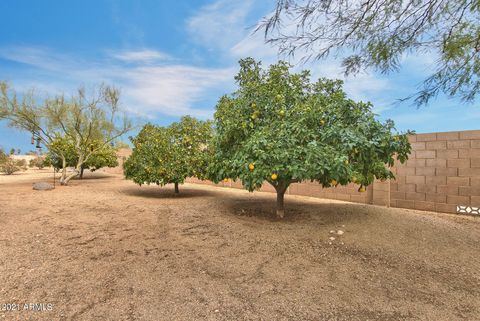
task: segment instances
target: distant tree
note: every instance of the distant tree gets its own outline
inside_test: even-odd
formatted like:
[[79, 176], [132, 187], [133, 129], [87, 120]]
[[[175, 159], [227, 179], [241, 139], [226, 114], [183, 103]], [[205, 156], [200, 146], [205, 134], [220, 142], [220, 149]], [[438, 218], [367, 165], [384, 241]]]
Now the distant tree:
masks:
[[310, 83], [308, 71], [297, 74], [290, 74], [288, 65], [283, 62], [273, 65], [267, 70], [262, 70], [259, 62], [249, 58], [240, 61], [240, 71], [235, 78], [239, 87], [233, 94], [221, 98], [217, 104], [214, 120], [216, 133], [213, 146], [215, 154], [209, 169], [210, 177], [215, 183], [225, 179], [240, 179], [246, 189], [252, 191], [259, 188], [266, 182], [272, 185], [277, 193], [277, 216], [284, 217], [284, 195], [288, 187], [293, 183], [309, 180], [316, 181], [326, 188], [353, 182], [360, 185], [359, 191], [364, 192], [366, 187], [377, 178], [382, 180], [394, 177], [392, 173], [386, 166], [393, 166], [395, 157], [402, 162], [406, 160], [411, 148], [406, 135], [395, 132], [393, 122], [389, 120], [383, 123], [376, 120], [369, 103], [357, 102], [347, 98], [340, 81], [321, 79], [315, 83]]
[[115, 143], [115, 148], [119, 149], [130, 148], [130, 145], [127, 143], [123, 141], [119, 141]]
[[7, 160], [8, 156], [1, 147], [0, 150], [0, 164], [4, 163]]
[[332, 54], [343, 57], [343, 66], [346, 74], [358, 72], [367, 68], [372, 68], [384, 73], [399, 69], [404, 56], [412, 52], [438, 56], [437, 60], [432, 67], [437, 70], [424, 81], [420, 91], [413, 95], [418, 106], [426, 103], [441, 92], [451, 96], [457, 96], [468, 102], [474, 101], [480, 88], [480, 2], [461, 0], [452, 1], [438, 0], [408, 0], [404, 1], [388, 0], [357, 1], [353, 0], [277, 0], [275, 9], [271, 15], [263, 21], [258, 29], [264, 30], [267, 42], [278, 45], [282, 53], [299, 56], [305, 59], [322, 59]]
[[[42, 105], [35, 103], [32, 93], [25, 93], [20, 101], [15, 92], [10, 90], [5, 82], [0, 82], [0, 119], [7, 119], [10, 125], [32, 133], [34, 139], [43, 144], [60, 159], [62, 159], [62, 175], [60, 180], [61, 184], [66, 185], [70, 179], [79, 175], [84, 164], [93, 154], [120, 137], [132, 129], [132, 125], [126, 116], [119, 118], [119, 91], [113, 87], [101, 86], [91, 95], [87, 95], [85, 89], [80, 88], [77, 95], [67, 99], [63, 96], [58, 96], [52, 99], [45, 99]], [[78, 158], [73, 173], [67, 175], [66, 166], [67, 162], [66, 157], [63, 153], [63, 146], [57, 142], [64, 138], [72, 142]]]
[[[58, 138], [52, 142], [54, 146], [53, 150], [60, 151], [63, 157], [58, 157], [59, 153], [49, 151], [44, 162], [46, 166], [52, 166], [57, 170], [69, 167], [75, 167], [78, 163], [79, 156], [73, 142], [66, 138]], [[116, 156], [117, 149], [113, 147], [109, 144], [105, 145], [98, 141], [94, 141], [91, 146], [91, 150], [95, 150], [87, 160], [87, 161], [82, 164], [79, 177], [83, 178], [84, 169], [89, 169], [90, 171], [94, 171], [103, 167], [114, 167], [118, 166], [117, 155]]]
[[17, 166], [19, 166], [22, 171], [26, 171], [27, 169], [27, 161], [25, 159], [15, 160]]
[[211, 122], [200, 121], [192, 117], [184, 116], [179, 123], [174, 123], [168, 127], [160, 127], [149, 124], [145, 125], [136, 137], [132, 138], [133, 150], [132, 154], [124, 163], [124, 169], [125, 177], [140, 185], [154, 183], [162, 186], [166, 184], [173, 183], [175, 187], [175, 193], [179, 193], [179, 184], [183, 183], [187, 177], [205, 178], [210, 156], [208, 144], [212, 136]]
[[45, 161], [43, 157], [39, 156], [37, 156], [29, 161], [29, 167], [31, 168], [35, 167], [39, 169], [43, 169], [45, 166]]
[[1, 172], [7, 175], [12, 175], [12, 174], [21, 170], [21, 169], [20, 165], [19, 167], [15, 160], [9, 157], [6, 161], [0, 164], [0, 172]]
[[12, 157], [10, 156], [5, 157], [0, 163], [0, 172], [1, 172], [7, 175], [11, 175], [16, 172], [20, 171], [24, 170], [23, 171], [27, 169], [26, 165], [26, 161], [24, 159], [20, 160], [16, 160]]
[[13, 148], [11, 148], [9, 153], [10, 155], [14, 155], [15, 153], [15, 149]]

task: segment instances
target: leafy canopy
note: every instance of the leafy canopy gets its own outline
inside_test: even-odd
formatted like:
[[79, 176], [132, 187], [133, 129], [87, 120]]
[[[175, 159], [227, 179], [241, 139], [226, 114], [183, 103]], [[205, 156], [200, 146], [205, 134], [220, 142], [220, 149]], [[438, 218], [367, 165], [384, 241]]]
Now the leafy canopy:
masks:
[[[48, 145], [49, 149], [45, 161], [46, 166], [52, 166], [56, 169], [60, 169], [63, 168], [63, 159], [65, 159], [65, 165], [68, 167], [74, 167], [78, 164], [79, 156], [78, 152], [73, 141], [65, 137], [57, 137]], [[105, 167], [114, 167], [118, 166], [117, 153], [117, 149], [110, 144], [104, 144], [100, 141], [96, 140], [91, 142], [88, 149], [93, 151], [90, 155], [87, 160], [82, 163], [81, 168], [85, 169], [89, 169], [92, 171]]]
[[404, 56], [412, 52], [429, 54], [439, 58], [433, 66], [434, 72], [425, 80], [417, 93], [412, 95], [418, 105], [426, 104], [440, 92], [453, 96], [457, 96], [466, 101], [473, 101], [480, 89], [480, 2], [463, 0], [448, 1], [442, 0], [373, 0], [367, 1], [345, 0], [277, 0], [276, 7], [272, 15], [265, 19], [258, 29], [264, 29], [267, 42], [278, 44], [282, 53], [301, 55], [305, 59], [322, 59], [332, 54], [344, 56], [343, 63], [346, 73], [355, 73], [366, 68], [371, 68], [386, 72], [398, 69]]
[[225, 178], [240, 179], [248, 191], [258, 189], [266, 180], [282, 193], [292, 183], [307, 180], [316, 180], [325, 187], [355, 182], [364, 186], [371, 184], [375, 178], [384, 179], [393, 177], [392, 172], [385, 166], [394, 166], [395, 156], [403, 163], [411, 150], [406, 135], [395, 133], [393, 122], [389, 120], [381, 124], [372, 112], [370, 103], [356, 102], [347, 98], [340, 80], [319, 79], [316, 83], [310, 83], [308, 70], [297, 74], [289, 72], [289, 65], [283, 62], [273, 65], [267, 70], [262, 70], [260, 63], [251, 58], [240, 60], [240, 70], [236, 78], [239, 88], [233, 94], [222, 97], [217, 104], [215, 116], [214, 160], [209, 169], [211, 179], [217, 182]]
[[134, 145], [132, 155], [124, 162], [124, 171], [126, 178], [132, 180], [139, 185], [154, 183], [158, 185], [163, 185], [171, 183], [183, 183], [187, 177], [196, 177], [203, 179], [206, 173], [206, 169], [210, 155], [207, 147], [212, 135], [212, 131], [211, 122], [205, 121], [201, 121], [189, 116], [184, 116], [179, 123], [174, 123], [167, 127], [162, 127], [149, 124], [145, 125], [136, 137], [130, 137], [131, 141]]

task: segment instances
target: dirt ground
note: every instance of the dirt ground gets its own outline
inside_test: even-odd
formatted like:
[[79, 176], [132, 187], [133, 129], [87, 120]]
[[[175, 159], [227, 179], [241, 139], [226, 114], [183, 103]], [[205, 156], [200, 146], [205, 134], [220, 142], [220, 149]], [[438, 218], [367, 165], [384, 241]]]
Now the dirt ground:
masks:
[[[175, 196], [172, 187], [138, 186], [117, 175], [101, 173], [90, 174], [82, 181], [72, 181], [70, 186], [42, 192], [32, 190], [32, 182], [50, 179], [51, 174], [44, 171], [36, 174], [23, 174], [0, 178], [0, 309], [0, 320], [383, 320], [480, 320], [480, 218], [376, 207], [296, 196], [286, 196], [287, 217], [281, 222], [273, 217], [275, 195], [188, 184], [181, 186], [181, 196]], [[345, 234], [330, 242], [329, 230], [345, 230]], [[18, 304], [21, 311], [7, 311], [9, 304]]]

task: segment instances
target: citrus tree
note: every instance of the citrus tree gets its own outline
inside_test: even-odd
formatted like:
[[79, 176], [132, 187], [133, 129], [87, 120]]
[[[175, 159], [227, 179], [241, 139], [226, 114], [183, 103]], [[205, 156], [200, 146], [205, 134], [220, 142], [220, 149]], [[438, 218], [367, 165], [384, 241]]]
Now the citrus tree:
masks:
[[[61, 169], [65, 172], [67, 167], [75, 167], [78, 163], [79, 155], [73, 141], [67, 137], [57, 137], [48, 145], [49, 149], [43, 165], [52, 166], [57, 170]], [[96, 140], [90, 143], [87, 150], [92, 151], [88, 159], [82, 163], [80, 171], [79, 178], [83, 178], [83, 174], [85, 169], [92, 171], [105, 167], [114, 167], [118, 166], [117, 153], [117, 148], [116, 148], [110, 144], [103, 144], [102, 141]]]
[[124, 171], [125, 177], [140, 185], [154, 183], [162, 186], [166, 184], [173, 183], [175, 187], [175, 193], [179, 193], [179, 184], [183, 183], [187, 177], [196, 177], [202, 179], [206, 176], [210, 153], [208, 144], [212, 136], [212, 129], [211, 122], [198, 120], [189, 116], [184, 116], [179, 123], [174, 123], [167, 127], [162, 127], [146, 124], [137, 136], [131, 139], [133, 146], [132, 154], [124, 163]]
[[348, 99], [342, 88], [342, 82], [338, 80], [321, 79], [314, 83], [310, 82], [308, 70], [298, 73], [290, 73], [288, 64], [283, 62], [273, 65], [267, 70], [263, 70], [260, 63], [250, 58], [240, 60], [240, 71], [235, 78], [239, 89], [230, 95], [224, 96], [218, 102], [214, 119], [216, 133], [213, 144], [214, 160], [209, 167], [210, 179], [216, 182], [229, 178], [234, 180], [240, 179], [247, 190], [254, 191], [267, 182], [275, 188], [277, 195], [277, 207], [276, 212], [279, 217], [284, 217], [284, 195], [290, 184], [307, 180], [317, 181], [325, 188], [353, 182], [359, 184], [359, 191], [364, 192], [366, 187], [376, 179], [394, 178], [388, 167], [393, 165], [395, 157], [402, 162], [406, 160], [411, 149], [406, 134], [400, 134], [395, 131], [393, 122], [389, 120], [384, 123], [379, 122], [372, 112], [370, 103], [358, 102]]
[[[104, 145], [97, 141], [93, 142], [92, 146], [95, 150], [95, 152], [91, 154], [90, 158], [82, 164], [80, 175], [79, 177], [83, 179], [83, 173], [86, 168], [92, 172], [93, 172], [101, 168], [107, 167], [112, 168], [118, 166], [118, 160], [117, 153], [118, 147], [115, 147], [110, 144]], [[102, 146], [95, 147], [100, 144]]]

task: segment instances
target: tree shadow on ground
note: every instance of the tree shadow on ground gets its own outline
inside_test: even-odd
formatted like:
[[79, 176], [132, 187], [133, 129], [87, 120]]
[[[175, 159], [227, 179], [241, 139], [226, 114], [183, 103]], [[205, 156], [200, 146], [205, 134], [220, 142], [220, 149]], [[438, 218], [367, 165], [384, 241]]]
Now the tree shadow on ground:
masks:
[[242, 218], [252, 218], [264, 220], [284, 222], [313, 223], [321, 225], [344, 224], [352, 220], [364, 219], [372, 215], [374, 207], [363, 204], [351, 203], [342, 203], [333, 201], [325, 200], [325, 202], [310, 202], [307, 200], [290, 199], [286, 198], [285, 205], [285, 217], [282, 219], [276, 217], [276, 203], [275, 196], [273, 193], [271, 197], [264, 196], [253, 199], [247, 199], [240, 197], [231, 197], [223, 200], [222, 204], [226, 210], [222, 212]]
[[75, 178], [75, 180], [80, 181], [94, 180], [99, 179], [105, 179], [113, 177], [109, 175], [104, 175], [100, 174], [100, 175], [91, 176], [89, 175], [85, 176], [84, 174], [83, 178]]
[[166, 186], [162, 187], [158, 186], [140, 186], [136, 185], [136, 186], [127, 187], [120, 190], [120, 192], [130, 196], [140, 197], [147, 198], [169, 198], [174, 199], [202, 197], [213, 196], [216, 194], [214, 191], [184, 187], [180, 185], [178, 194], [175, 194], [173, 186]]

